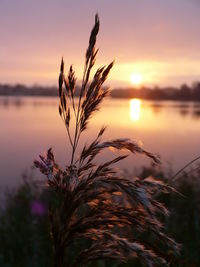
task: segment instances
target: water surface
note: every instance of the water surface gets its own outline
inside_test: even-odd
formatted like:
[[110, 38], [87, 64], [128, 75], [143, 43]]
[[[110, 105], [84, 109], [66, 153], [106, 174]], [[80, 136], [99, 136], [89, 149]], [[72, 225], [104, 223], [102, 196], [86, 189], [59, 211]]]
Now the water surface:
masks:
[[[109, 126], [103, 139], [109, 139], [123, 137], [140, 140], [145, 148], [161, 155], [164, 167], [170, 162], [173, 166], [174, 170], [177, 170], [189, 161], [200, 154], [200, 148], [198, 142], [200, 131], [200, 104], [189, 102], [153, 101], [146, 101], [134, 99], [126, 100], [107, 99], [103, 104], [101, 110], [94, 115], [89, 125], [89, 130], [81, 137], [81, 144], [91, 141], [96, 135], [103, 124]], [[21, 175], [23, 171], [30, 168], [34, 159], [41, 153], [52, 147], [59, 163], [64, 166], [70, 161], [71, 150], [67, 138], [65, 128], [58, 114], [58, 98], [32, 97], [24, 97], [20, 98], [10, 97], [0, 97], [0, 185], [17, 185], [21, 180]], [[125, 168], [131, 171], [137, 167], [150, 164], [150, 160], [142, 156], [131, 156], [119, 165], [120, 168]], [[101, 162], [111, 157], [114, 151], [108, 151], [99, 158]], [[39, 173], [35, 175], [39, 178]]]

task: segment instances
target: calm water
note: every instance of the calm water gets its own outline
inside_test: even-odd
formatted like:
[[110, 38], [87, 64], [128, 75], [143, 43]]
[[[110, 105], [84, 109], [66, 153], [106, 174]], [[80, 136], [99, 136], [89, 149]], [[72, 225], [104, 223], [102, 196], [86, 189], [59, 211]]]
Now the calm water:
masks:
[[[104, 103], [100, 112], [96, 114], [91, 121], [88, 132], [82, 136], [81, 140], [82, 144], [92, 139], [103, 124], [109, 126], [103, 139], [108, 139], [122, 137], [128, 137], [132, 139], [141, 140], [145, 148], [161, 155], [164, 166], [171, 163], [175, 171], [192, 159], [200, 154], [199, 138], [200, 132], [200, 104], [196, 103], [170, 102], [158, 102], [138, 100], [122, 100], [108, 99]], [[65, 128], [58, 114], [58, 99], [54, 98], [28, 98], [0, 97], [0, 185], [17, 185], [21, 180], [21, 175], [24, 171], [29, 169], [34, 159], [41, 153], [42, 153], [52, 146], [59, 163], [64, 167], [68, 162], [71, 151], [67, 139]], [[151, 161], [142, 156], [131, 156], [119, 166], [122, 168], [128, 168], [130, 171], [142, 165], [149, 165]], [[106, 159], [113, 155], [113, 151], [108, 151], [99, 158], [99, 162]], [[37, 179], [40, 174], [36, 173]]]

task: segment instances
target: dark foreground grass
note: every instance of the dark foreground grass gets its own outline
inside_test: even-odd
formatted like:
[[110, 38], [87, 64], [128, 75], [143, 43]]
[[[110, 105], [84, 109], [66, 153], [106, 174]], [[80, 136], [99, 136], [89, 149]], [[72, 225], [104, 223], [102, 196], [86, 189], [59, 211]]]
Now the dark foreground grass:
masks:
[[[41, 186], [36, 183], [31, 177], [25, 177], [27, 178], [19, 188], [15, 190], [4, 192], [6, 203], [5, 207], [1, 209], [0, 214], [0, 266], [5, 267], [40, 267], [53, 266], [53, 251], [51, 243], [51, 238], [49, 233], [50, 229], [47, 208], [49, 206], [56, 206], [54, 193], [49, 189], [41, 190]], [[199, 167], [187, 173], [182, 173], [179, 178], [173, 186], [185, 196], [181, 197], [176, 194], [164, 195], [158, 195], [157, 198], [166, 205], [170, 212], [169, 217], [163, 221], [166, 232], [170, 232], [182, 246], [181, 252], [174, 266], [191, 266], [196, 267], [200, 266], [200, 256], [199, 252], [200, 242], [200, 202], [199, 198], [200, 190], [200, 185], [199, 178], [200, 174]], [[113, 262], [104, 260], [88, 264], [84, 266], [94, 266], [98, 267], [135, 266], [139, 267], [144, 266], [139, 260], [130, 260], [123, 264], [117, 261]], [[142, 178], [146, 177], [150, 174], [168, 181], [170, 175], [151, 168], [144, 168], [138, 173]], [[72, 261], [78, 252], [77, 246], [71, 244], [67, 256], [68, 261]], [[83, 248], [89, 245], [83, 240], [79, 240], [79, 247]], [[168, 255], [173, 255], [173, 251], [167, 250]]]

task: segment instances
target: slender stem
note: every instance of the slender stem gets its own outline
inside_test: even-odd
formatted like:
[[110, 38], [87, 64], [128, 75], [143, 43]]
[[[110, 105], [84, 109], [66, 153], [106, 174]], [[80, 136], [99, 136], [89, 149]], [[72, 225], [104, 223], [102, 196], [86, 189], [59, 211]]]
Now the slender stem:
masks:
[[73, 164], [75, 151], [77, 147], [80, 136], [81, 133], [79, 128], [80, 124], [81, 114], [82, 116], [81, 104], [81, 100], [89, 79], [91, 68], [92, 67], [91, 62], [91, 57], [90, 59], [86, 59], [83, 76], [82, 83], [82, 85], [80, 93], [78, 105], [78, 109], [76, 117], [76, 126], [74, 139], [74, 143], [72, 153], [71, 165]]
[[68, 96], [70, 100], [74, 113], [74, 114], [76, 118], [76, 113], [74, 99], [74, 94], [71, 98], [69, 94], [68, 93]]
[[69, 164], [73, 165], [74, 155], [75, 152], [74, 145], [72, 151], [71, 163]]
[[83, 77], [82, 81], [82, 85], [79, 97], [78, 108], [78, 110], [76, 116], [76, 123], [75, 132], [73, 145], [72, 154], [71, 161], [71, 165], [73, 165], [74, 158], [75, 152], [77, 145], [77, 137], [79, 125], [79, 121], [80, 109], [81, 101], [83, 90], [85, 86], [84, 84], [86, 72], [88, 64], [85, 64]]
[[55, 251], [54, 263], [54, 267], [63, 267], [64, 265], [64, 248], [60, 247]]
[[77, 136], [75, 146], [75, 151], [78, 145], [78, 143], [80, 136], [81, 132], [79, 130], [79, 134]]
[[[67, 127], [66, 125], [68, 135], [70, 142], [70, 143], [73, 148], [73, 145], [71, 135], [69, 129], [68, 125]], [[64, 112], [63, 112], [61, 117], [64, 123], [65, 125], [66, 123], [66, 117]]]
[[173, 181], [177, 180], [179, 178], [177, 176], [184, 170], [196, 161], [200, 159], [200, 156], [197, 157], [188, 163], [175, 174], [172, 178]]
[[68, 125], [66, 128], [67, 128], [68, 138], [69, 136], [70, 143], [73, 149], [73, 144], [71, 136]]
[[74, 96], [73, 95], [72, 101], [72, 105], [74, 112], [75, 118], [76, 116], [76, 112], [74, 100]]

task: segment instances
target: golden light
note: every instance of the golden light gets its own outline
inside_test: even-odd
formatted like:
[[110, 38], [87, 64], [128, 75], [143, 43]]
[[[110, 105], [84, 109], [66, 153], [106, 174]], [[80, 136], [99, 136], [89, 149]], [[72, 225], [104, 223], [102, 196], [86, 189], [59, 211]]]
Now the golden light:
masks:
[[131, 99], [130, 102], [130, 114], [131, 120], [136, 121], [138, 121], [140, 118], [141, 104], [141, 100], [137, 99]]
[[142, 75], [139, 73], [133, 73], [130, 78], [131, 83], [134, 85], [140, 85], [142, 83], [143, 79]]

